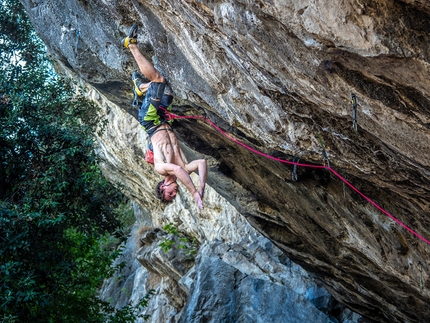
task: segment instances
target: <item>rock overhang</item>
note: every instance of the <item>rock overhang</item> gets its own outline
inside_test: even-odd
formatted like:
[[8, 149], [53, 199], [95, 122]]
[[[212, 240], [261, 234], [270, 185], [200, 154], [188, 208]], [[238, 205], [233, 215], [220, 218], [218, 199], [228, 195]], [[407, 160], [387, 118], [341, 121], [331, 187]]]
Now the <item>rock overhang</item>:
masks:
[[[106, 98], [135, 117], [136, 111], [131, 106], [132, 95], [129, 77], [135, 67], [128, 52], [121, 48], [120, 41], [131, 24], [137, 20], [141, 28], [139, 35], [141, 50], [163, 69], [177, 95], [176, 113], [200, 114], [204, 108], [207, 115], [237, 138], [258, 150], [288, 159], [296, 156], [309, 163], [322, 164], [320, 133], [332, 167], [384, 208], [425, 237], [430, 237], [429, 204], [429, 79], [429, 7], [424, 2], [380, 1], [347, 1], [341, 5], [332, 1], [267, 3], [263, 2], [163, 1], [157, 3], [138, 1], [67, 1], [57, 4], [51, 1], [35, 2], [23, 1], [38, 32], [55, 58], [84, 81], [92, 85]], [[358, 312], [377, 320], [419, 322], [430, 315], [425, 305], [429, 300], [427, 271], [420, 287], [418, 263], [428, 267], [429, 247], [374, 208], [325, 170], [298, 169], [298, 181], [291, 181], [292, 167], [267, 160], [238, 146], [203, 122], [178, 121], [176, 131], [183, 142], [197, 153], [212, 156], [210, 184], [235, 206], [257, 228], [293, 259], [318, 276], [336, 297]], [[358, 133], [352, 127], [350, 93], [357, 95]], [[133, 127], [123, 126], [115, 131], [124, 132], [125, 143], [132, 137]], [[142, 189], [132, 180], [132, 196], [138, 199]], [[227, 180], [233, 180], [238, 186], [225, 190]], [[146, 148], [135, 147], [137, 155]]]

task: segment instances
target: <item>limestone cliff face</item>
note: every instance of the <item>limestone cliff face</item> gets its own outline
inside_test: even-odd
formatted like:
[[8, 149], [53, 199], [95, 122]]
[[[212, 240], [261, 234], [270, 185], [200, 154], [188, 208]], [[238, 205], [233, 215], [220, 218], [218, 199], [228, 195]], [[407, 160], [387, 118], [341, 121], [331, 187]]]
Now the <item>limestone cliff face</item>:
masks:
[[[107, 177], [120, 184], [140, 209], [148, 226], [159, 227], [171, 221], [208, 248], [206, 254], [193, 268], [221, 267], [215, 265], [222, 254], [215, 250], [214, 241], [220, 239], [229, 245], [240, 242], [233, 236], [245, 228], [235, 224], [245, 220], [295, 262], [303, 267], [339, 301], [366, 318], [380, 322], [427, 322], [430, 317], [429, 245], [378, 210], [342, 183], [333, 173], [323, 169], [297, 168], [298, 180], [292, 181], [292, 167], [257, 155], [237, 145], [204, 122], [182, 120], [176, 123], [175, 129], [188, 155], [208, 158], [210, 167], [208, 183], [215, 192], [205, 200], [206, 210], [199, 215], [186, 191], [182, 189], [180, 198], [166, 209], [154, 200], [152, 190], [159, 177], [143, 159], [147, 138], [136, 121], [137, 109], [131, 105], [132, 98], [130, 73], [137, 68], [129, 52], [121, 48], [120, 41], [134, 22], [139, 23], [139, 48], [162, 69], [177, 95], [175, 111], [180, 114], [204, 114], [236, 138], [259, 151], [290, 160], [298, 156], [303, 163], [323, 164], [322, 143], [332, 168], [396, 218], [428, 240], [430, 236], [430, 80], [430, 5], [428, 1], [400, 0], [293, 1], [127, 0], [87, 0], [43, 1], [21, 0], [53, 57], [62, 68], [88, 87], [94, 100], [102, 106], [109, 122], [98, 148]], [[192, 287], [183, 289], [187, 305], [175, 303], [176, 309], [194, 307]], [[353, 129], [351, 93], [356, 94], [358, 132]], [[227, 225], [227, 204], [240, 215]], [[193, 277], [193, 286], [205, 279], [201, 273]], [[224, 269], [225, 274], [237, 279], [233, 269]], [[234, 296], [240, 299], [241, 285], [237, 285]], [[244, 285], [253, 283], [242, 278]]]

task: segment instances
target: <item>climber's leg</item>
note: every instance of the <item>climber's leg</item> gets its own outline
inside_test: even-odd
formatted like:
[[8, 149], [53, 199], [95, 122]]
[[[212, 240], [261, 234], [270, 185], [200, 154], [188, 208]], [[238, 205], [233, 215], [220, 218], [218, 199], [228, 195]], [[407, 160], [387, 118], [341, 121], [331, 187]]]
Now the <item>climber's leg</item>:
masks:
[[154, 82], [165, 82], [165, 80], [163, 76], [159, 71], [155, 69], [151, 62], [148, 61], [141, 53], [137, 45], [138, 44], [129, 44], [129, 48], [136, 62], [137, 63], [142, 74], [151, 81]]
[[123, 39], [122, 43], [124, 47], [129, 48], [136, 62], [137, 63], [142, 74], [152, 82], [166, 82], [162, 74], [154, 68], [153, 64], [146, 59], [141, 53], [137, 45], [137, 32], [138, 28], [137, 24], [134, 24], [129, 31], [127, 38]]

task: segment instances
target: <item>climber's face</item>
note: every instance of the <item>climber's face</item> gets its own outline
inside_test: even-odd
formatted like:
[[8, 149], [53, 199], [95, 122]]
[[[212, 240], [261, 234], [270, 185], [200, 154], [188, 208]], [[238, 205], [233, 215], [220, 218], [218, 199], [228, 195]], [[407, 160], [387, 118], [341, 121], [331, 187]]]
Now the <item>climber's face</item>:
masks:
[[166, 201], [170, 201], [174, 200], [176, 196], [178, 191], [178, 187], [179, 187], [176, 181], [176, 177], [175, 176], [171, 177], [172, 176], [167, 176], [165, 180], [165, 182], [162, 187], [163, 191], [163, 196]]

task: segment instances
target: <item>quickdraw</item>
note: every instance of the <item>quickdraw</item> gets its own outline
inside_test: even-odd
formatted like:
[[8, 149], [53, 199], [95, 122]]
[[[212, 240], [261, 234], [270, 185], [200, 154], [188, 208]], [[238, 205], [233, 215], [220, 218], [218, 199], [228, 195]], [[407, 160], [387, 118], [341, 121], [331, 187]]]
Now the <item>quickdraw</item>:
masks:
[[343, 194], [345, 200], [346, 198], [346, 189], [344, 181], [342, 184], [343, 184]]
[[293, 164], [292, 181], [296, 181], [298, 180], [297, 169], [297, 163], [299, 163], [300, 159], [301, 158], [299, 158], [295, 156], [294, 155], [292, 162], [295, 164]]
[[323, 159], [323, 163], [325, 168], [330, 168], [330, 165], [325, 148], [322, 137], [320, 133], [318, 133], [320, 144], [322, 148]]
[[423, 282], [422, 269], [422, 265], [420, 261], [418, 263], [418, 269], [420, 272], [420, 288], [423, 289]]
[[352, 112], [353, 121], [352, 126], [355, 131], [358, 131], [357, 116], [357, 103], [355, 94], [351, 93], [351, 100], [353, 107], [353, 114]]
[[76, 39], [75, 46], [76, 54], [78, 54], [78, 46], [79, 40], [80, 30], [78, 29], [77, 28], [75, 33], [76, 35]]

